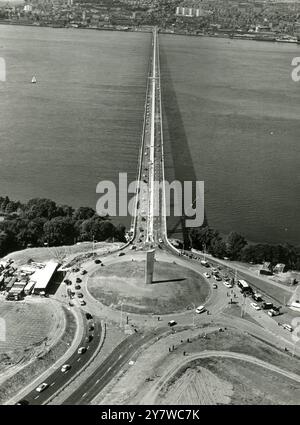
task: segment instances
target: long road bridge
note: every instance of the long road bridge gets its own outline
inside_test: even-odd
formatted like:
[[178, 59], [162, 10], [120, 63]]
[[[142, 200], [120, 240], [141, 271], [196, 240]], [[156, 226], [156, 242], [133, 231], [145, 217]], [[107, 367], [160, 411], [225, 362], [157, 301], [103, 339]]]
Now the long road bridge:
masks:
[[158, 32], [156, 28], [153, 30], [152, 47], [152, 53], [150, 58], [145, 106], [143, 131], [140, 152], [138, 173], [137, 199], [136, 204], [135, 215], [132, 226], [133, 236], [133, 241], [137, 247], [144, 248], [153, 248], [163, 241], [167, 243], [166, 208], [164, 179], [164, 161], [162, 117], [160, 66], [159, 51]]

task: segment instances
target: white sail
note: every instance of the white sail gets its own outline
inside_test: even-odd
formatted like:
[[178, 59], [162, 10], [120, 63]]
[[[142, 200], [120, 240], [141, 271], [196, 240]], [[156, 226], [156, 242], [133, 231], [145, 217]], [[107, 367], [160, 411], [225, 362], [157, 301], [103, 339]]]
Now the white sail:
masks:
[[36, 83], [37, 81], [35, 76], [33, 76], [31, 81], [32, 83]]

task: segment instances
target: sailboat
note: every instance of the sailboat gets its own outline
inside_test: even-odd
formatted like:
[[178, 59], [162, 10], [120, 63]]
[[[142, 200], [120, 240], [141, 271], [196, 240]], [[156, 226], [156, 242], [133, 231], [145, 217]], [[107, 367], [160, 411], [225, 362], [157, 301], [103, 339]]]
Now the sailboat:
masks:
[[35, 76], [33, 76], [31, 82], [32, 83], [34, 84], [37, 83], [37, 80]]

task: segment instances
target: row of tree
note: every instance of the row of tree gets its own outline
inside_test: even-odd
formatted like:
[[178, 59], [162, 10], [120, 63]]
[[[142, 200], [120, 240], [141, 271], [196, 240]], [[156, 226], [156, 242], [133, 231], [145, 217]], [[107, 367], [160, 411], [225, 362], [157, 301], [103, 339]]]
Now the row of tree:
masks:
[[32, 246], [51, 246], [68, 245], [73, 244], [78, 241], [99, 241], [110, 240], [125, 241], [125, 226], [120, 225], [116, 226], [109, 220], [109, 217], [101, 217], [96, 214], [95, 210], [89, 207], [82, 207], [75, 209], [66, 205], [57, 205], [53, 200], [36, 198], [31, 200], [24, 204], [12, 201], [7, 197], [0, 197], [0, 212], [5, 218], [0, 224], [0, 257], [10, 252]]
[[224, 237], [216, 230], [209, 227], [202, 227], [204, 228], [194, 229], [190, 232], [190, 239], [192, 247], [198, 250], [207, 252], [218, 258], [228, 257], [230, 260], [234, 260], [257, 264], [265, 262], [270, 262], [272, 266], [283, 262], [290, 270], [300, 270], [300, 249], [288, 244], [281, 245], [259, 244], [248, 244], [247, 240], [241, 235], [235, 232], [231, 232], [228, 236]]

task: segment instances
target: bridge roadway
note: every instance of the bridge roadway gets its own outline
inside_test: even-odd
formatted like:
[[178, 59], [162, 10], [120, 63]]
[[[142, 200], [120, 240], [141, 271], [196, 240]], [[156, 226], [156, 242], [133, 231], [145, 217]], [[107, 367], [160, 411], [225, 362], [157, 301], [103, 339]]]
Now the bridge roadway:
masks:
[[152, 45], [152, 54], [150, 59], [147, 90], [145, 106], [143, 138], [141, 146], [140, 163], [140, 180], [138, 186], [138, 190], [134, 240], [133, 241], [137, 248], [146, 249], [153, 248], [159, 244], [159, 240], [162, 239], [165, 233], [165, 221], [163, 213], [163, 186], [158, 185], [164, 181], [163, 141], [162, 122], [161, 99], [160, 64], [159, 59], [159, 47], [157, 29], [155, 28], [153, 32]]

